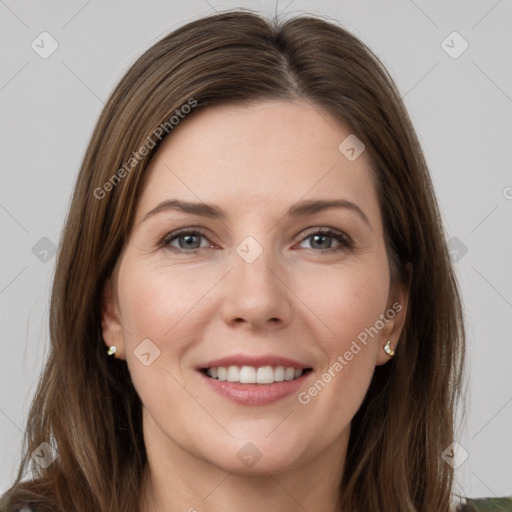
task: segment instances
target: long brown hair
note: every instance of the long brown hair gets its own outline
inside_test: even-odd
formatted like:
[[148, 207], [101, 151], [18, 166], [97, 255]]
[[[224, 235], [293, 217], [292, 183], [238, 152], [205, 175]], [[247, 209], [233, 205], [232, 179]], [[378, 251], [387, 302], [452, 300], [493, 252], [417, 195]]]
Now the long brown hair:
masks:
[[[362, 42], [335, 23], [305, 15], [282, 22], [241, 10], [214, 15], [189, 23], [159, 41], [137, 60], [115, 89], [100, 115], [81, 168], [61, 241], [52, 292], [50, 318], [51, 351], [31, 407], [26, 428], [26, 449], [15, 484], [3, 497], [3, 507], [10, 511], [27, 503], [33, 510], [137, 512], [146, 456], [143, 440], [141, 402], [132, 384], [125, 361], [106, 357], [101, 325], [101, 302], [104, 283], [111, 273], [129, 233], [148, 162], [166, 133], [173, 134], [171, 117], [221, 104], [280, 98], [286, 100], [303, 99], [348, 126], [364, 144], [373, 164], [393, 280], [408, 283], [407, 262], [412, 265], [408, 311], [397, 353], [390, 363], [377, 367], [365, 400], [353, 419], [345, 469], [340, 480], [340, 510], [377, 511], [447, 511], [454, 471], [440, 456], [454, 438], [454, 408], [461, 391], [464, 336], [460, 297], [446, 245], [441, 220], [428, 170], [414, 130], [394, 83], [376, 56]], [[58, 458], [45, 470], [33, 461], [30, 454], [44, 441], [57, 449]]]

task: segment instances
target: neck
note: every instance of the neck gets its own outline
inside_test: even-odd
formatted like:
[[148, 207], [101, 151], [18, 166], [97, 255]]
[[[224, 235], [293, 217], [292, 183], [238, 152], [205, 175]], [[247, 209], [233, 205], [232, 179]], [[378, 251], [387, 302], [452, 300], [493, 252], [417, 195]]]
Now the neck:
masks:
[[184, 450], [167, 438], [163, 446], [157, 436], [164, 436], [161, 432], [146, 436], [146, 449], [148, 461], [141, 491], [141, 512], [222, 512], [238, 512], [242, 509], [246, 512], [276, 512], [306, 510], [310, 512], [337, 512], [337, 506], [349, 432], [348, 427], [337, 440], [319, 453], [309, 459], [280, 470], [272, 471], [261, 470], [243, 474], [225, 470], [210, 461], [198, 457]]

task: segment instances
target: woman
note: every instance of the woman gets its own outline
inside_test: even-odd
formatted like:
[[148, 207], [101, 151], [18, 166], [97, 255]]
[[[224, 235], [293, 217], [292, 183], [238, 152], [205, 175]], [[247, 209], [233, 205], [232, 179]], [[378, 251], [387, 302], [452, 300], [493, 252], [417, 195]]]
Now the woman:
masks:
[[[459, 295], [430, 178], [416, 135], [394, 84], [380, 62], [365, 45], [336, 24], [306, 16], [276, 24], [246, 11], [219, 14], [190, 23], [158, 42], [137, 60], [113, 92], [96, 126], [79, 175], [60, 248], [51, 302], [51, 352], [29, 415], [26, 453], [16, 482], [3, 498], [4, 509], [99, 511], [220, 510], [447, 511], [451, 504], [453, 469], [441, 456], [454, 440], [453, 410], [460, 394], [464, 353], [464, 332]], [[29, 481], [21, 482], [27, 469], [34, 471]]]

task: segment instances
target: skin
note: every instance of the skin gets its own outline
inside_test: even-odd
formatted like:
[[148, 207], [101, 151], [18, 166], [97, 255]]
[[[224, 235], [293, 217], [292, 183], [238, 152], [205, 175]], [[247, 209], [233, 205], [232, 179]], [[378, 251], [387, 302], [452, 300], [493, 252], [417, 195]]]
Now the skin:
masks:
[[[335, 511], [352, 418], [362, 402], [376, 366], [390, 360], [382, 348], [388, 339], [396, 349], [406, 310], [407, 291], [391, 283], [380, 211], [367, 152], [350, 162], [337, 147], [352, 132], [320, 109], [302, 101], [279, 100], [209, 108], [189, 116], [167, 138], [151, 161], [133, 227], [104, 294], [103, 329], [105, 344], [117, 346], [116, 356], [125, 359], [143, 406], [144, 436], [149, 462], [141, 500], [142, 511], [260, 511]], [[356, 354], [308, 404], [300, 404], [295, 393], [267, 406], [238, 405], [212, 391], [195, 368], [203, 362], [234, 354], [276, 354], [296, 359], [314, 368], [301, 390], [306, 390], [342, 356], [365, 328], [371, 327], [396, 301], [404, 307]], [[161, 202], [170, 198], [218, 205], [228, 214], [223, 220], [168, 210], [143, 218]], [[291, 218], [285, 212], [299, 201], [342, 198], [357, 204], [369, 223], [350, 208], [327, 209], [304, 217]], [[330, 228], [350, 236], [355, 248], [347, 248], [333, 237], [315, 244], [314, 231], [307, 228]], [[143, 339], [150, 339], [161, 353], [149, 366], [143, 365], [133, 352]], [[202, 228], [203, 237], [192, 238], [193, 253], [182, 239], [169, 237], [170, 247], [159, 244], [166, 235], [182, 228]], [[248, 235], [255, 239], [264, 252], [250, 264], [235, 251]], [[243, 465], [236, 453], [250, 441], [263, 456], [252, 468]], [[174, 248], [190, 252], [175, 254]]]

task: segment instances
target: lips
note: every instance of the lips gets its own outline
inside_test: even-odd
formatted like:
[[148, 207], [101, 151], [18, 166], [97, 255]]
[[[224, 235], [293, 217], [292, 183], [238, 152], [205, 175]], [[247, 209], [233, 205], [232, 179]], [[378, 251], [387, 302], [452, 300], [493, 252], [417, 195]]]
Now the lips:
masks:
[[236, 355], [217, 359], [209, 362], [204, 366], [199, 369], [209, 377], [220, 381], [237, 382], [245, 384], [271, 384], [277, 382], [289, 381], [294, 380], [310, 370], [311, 368], [297, 361], [277, 355], [259, 356]]
[[311, 366], [292, 359], [277, 355], [272, 355], [252, 356], [240, 354], [238, 355], [229, 356], [213, 360], [199, 366], [198, 370], [205, 370], [212, 368], [235, 366], [241, 367], [246, 366], [258, 368], [268, 366], [274, 367], [281, 366], [285, 368], [291, 368], [304, 370], [307, 369], [311, 369]]
[[303, 384], [308, 375], [312, 372], [312, 367], [299, 361], [276, 355], [257, 356], [234, 355], [210, 361], [196, 368], [202, 374], [205, 381], [212, 389], [226, 398], [243, 405], [266, 405], [297, 392]]

